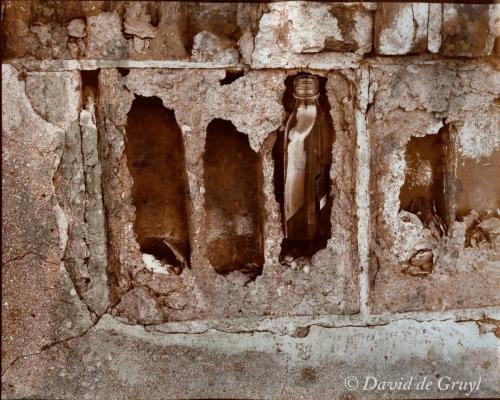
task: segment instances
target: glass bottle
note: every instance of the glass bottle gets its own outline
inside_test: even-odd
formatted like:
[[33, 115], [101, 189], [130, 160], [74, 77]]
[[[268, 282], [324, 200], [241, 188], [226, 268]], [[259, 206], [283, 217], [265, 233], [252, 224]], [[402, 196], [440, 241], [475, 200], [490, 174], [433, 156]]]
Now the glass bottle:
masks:
[[284, 226], [285, 238], [295, 242], [313, 241], [325, 235], [329, 235], [329, 232], [323, 232], [321, 220], [325, 218], [329, 219], [329, 215], [324, 215], [327, 210], [326, 206], [330, 199], [330, 183], [329, 172], [331, 164], [331, 149], [333, 138], [333, 132], [326, 116], [319, 103], [319, 82], [316, 76], [310, 75], [300, 75], [294, 79], [294, 89], [295, 107], [286, 124], [284, 146], [284, 213], [285, 217]]

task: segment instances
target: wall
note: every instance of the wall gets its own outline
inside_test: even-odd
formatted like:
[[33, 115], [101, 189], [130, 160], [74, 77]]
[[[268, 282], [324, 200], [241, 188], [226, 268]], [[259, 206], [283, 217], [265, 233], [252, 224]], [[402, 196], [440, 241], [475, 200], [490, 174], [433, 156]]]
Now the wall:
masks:
[[[444, 398], [468, 396], [468, 385], [445, 385], [449, 381], [482, 381], [474, 397], [498, 397], [499, 274], [498, 97], [499, 9], [497, 5], [278, 2], [266, 4], [91, 1], [32, 1], [3, 2], [2, 127], [3, 154], [2, 237], [2, 394], [7, 398], [245, 398]], [[328, 110], [335, 136], [332, 148], [330, 237], [324, 247], [305, 257], [284, 256], [279, 187], [276, 183], [279, 147], [288, 113], [293, 76], [305, 71], [321, 78], [321, 103]], [[385, 381], [409, 382], [409, 389], [381, 387], [363, 390], [366, 375]], [[346, 378], [356, 377], [360, 386], [351, 391]], [[417, 389], [423, 378], [432, 382], [427, 391]]]

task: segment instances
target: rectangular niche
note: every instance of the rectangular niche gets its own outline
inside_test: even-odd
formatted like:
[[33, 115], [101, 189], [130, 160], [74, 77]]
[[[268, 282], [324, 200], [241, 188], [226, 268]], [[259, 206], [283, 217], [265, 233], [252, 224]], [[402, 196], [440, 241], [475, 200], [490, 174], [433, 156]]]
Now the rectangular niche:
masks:
[[176, 121], [173, 110], [165, 108], [159, 98], [136, 96], [127, 118], [126, 135], [126, 153], [129, 172], [133, 180], [132, 193], [133, 201], [136, 211], [134, 229], [142, 253], [154, 257], [166, 268], [178, 274], [188, 265], [190, 254], [186, 205], [186, 195], [187, 191], [184, 148], [181, 131]]
[[204, 167], [207, 255], [210, 264], [220, 275], [235, 271], [240, 271], [254, 278], [261, 274], [264, 260], [263, 253], [263, 176], [260, 156], [251, 149], [247, 136], [239, 132], [230, 121], [215, 119], [208, 125], [203, 163]]
[[[319, 105], [323, 113], [323, 123], [328, 133], [324, 145], [329, 149], [327, 165], [321, 179], [317, 179], [311, 186], [313, 191], [320, 185], [327, 186], [326, 204], [318, 211], [318, 223], [316, 228], [316, 232], [312, 240], [292, 240], [285, 237], [281, 244], [280, 260], [285, 261], [302, 257], [311, 257], [318, 251], [325, 248], [331, 236], [331, 214], [333, 202], [332, 183], [329, 175], [332, 163], [332, 153], [335, 136], [332, 119], [330, 113], [330, 106], [326, 93], [326, 84], [327, 78], [315, 76], [319, 82]], [[274, 183], [276, 199], [280, 206], [282, 224], [283, 232], [285, 232], [285, 212], [284, 208], [285, 176], [285, 131], [279, 131], [276, 142], [273, 148], [274, 172]], [[285, 83], [285, 90], [283, 98], [283, 103], [286, 113], [286, 117], [285, 124], [294, 109], [295, 104], [294, 91], [294, 80], [297, 75], [287, 76]]]
[[400, 191], [400, 209], [416, 214], [424, 225], [434, 231], [436, 235], [441, 236], [445, 234], [447, 226], [451, 224], [453, 218], [450, 214], [450, 206], [448, 197], [449, 185], [451, 185], [449, 172], [450, 160], [453, 156], [449, 143], [448, 127], [444, 126], [437, 134], [429, 134], [422, 137], [416, 137], [412, 136], [406, 146], [405, 154], [406, 166], [404, 183]]
[[457, 139], [450, 126], [446, 125], [436, 134], [427, 135], [423, 137], [412, 137], [407, 145], [405, 155], [406, 162], [405, 181], [400, 192], [400, 201], [401, 209], [411, 212], [418, 216], [424, 225], [440, 236], [444, 235], [455, 220], [461, 221], [471, 213], [475, 213], [475, 222], [470, 229], [474, 230], [475, 225], [479, 224], [482, 220], [498, 213], [500, 195], [500, 185], [497, 178], [497, 172], [500, 165], [500, 151], [493, 151], [489, 157], [468, 158], [461, 155], [457, 150]]

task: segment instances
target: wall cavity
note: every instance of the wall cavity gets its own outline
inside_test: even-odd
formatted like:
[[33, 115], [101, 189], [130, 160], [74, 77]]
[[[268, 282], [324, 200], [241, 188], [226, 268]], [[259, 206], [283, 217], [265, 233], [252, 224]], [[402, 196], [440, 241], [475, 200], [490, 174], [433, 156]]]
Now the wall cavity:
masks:
[[244, 76], [244, 70], [240, 69], [226, 69], [225, 73], [225, 77], [221, 80], [220, 81], [221, 86], [230, 84], [237, 80], [238, 79]]
[[432, 230], [436, 229], [436, 234], [440, 236], [445, 234], [447, 220], [449, 223], [449, 208], [445, 195], [445, 185], [448, 178], [447, 171], [449, 146], [447, 145], [449, 136], [446, 125], [436, 134], [431, 134], [420, 137], [411, 137], [406, 146], [405, 154], [406, 166], [404, 183], [400, 191], [400, 205], [401, 209], [417, 215], [424, 225]]
[[206, 211], [207, 246], [207, 256], [210, 263], [218, 273], [223, 274], [237, 270], [254, 277], [261, 274], [263, 265], [263, 196], [262, 189], [263, 183], [262, 168], [260, 156], [251, 149], [247, 136], [239, 132], [230, 121], [215, 119], [208, 124], [204, 158], [205, 207]]
[[176, 121], [173, 110], [166, 109], [158, 97], [149, 98], [136, 96], [128, 116], [126, 130], [126, 151], [128, 168], [133, 180], [132, 193], [136, 213], [134, 227], [138, 242], [143, 253], [152, 255], [176, 273], [180, 273], [183, 267], [188, 265], [190, 253], [186, 207], [187, 192], [184, 148], [181, 131]]
[[423, 137], [412, 137], [406, 146], [406, 171], [405, 182], [400, 191], [400, 200], [401, 208], [417, 215], [425, 226], [430, 229], [435, 236], [443, 236], [457, 220], [466, 222], [465, 247], [473, 247], [481, 243], [493, 241], [490, 231], [495, 229], [492, 224], [497, 224], [500, 194], [500, 184], [497, 183], [496, 172], [500, 166], [500, 151], [493, 151], [491, 155], [472, 159], [464, 156], [457, 149], [457, 133], [451, 125], [446, 125], [435, 135], [427, 135]]

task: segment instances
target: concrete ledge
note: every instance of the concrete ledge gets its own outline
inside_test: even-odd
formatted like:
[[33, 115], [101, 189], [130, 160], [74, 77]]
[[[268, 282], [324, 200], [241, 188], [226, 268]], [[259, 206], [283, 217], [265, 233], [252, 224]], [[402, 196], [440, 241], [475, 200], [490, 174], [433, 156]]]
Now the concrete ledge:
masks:
[[74, 70], [96, 70], [102, 68], [139, 68], [188, 69], [285, 69], [290, 71], [299, 70], [307, 70], [328, 71], [334, 69], [341, 69], [358, 68], [364, 65], [437, 65], [449, 64], [468, 65], [472, 67], [494, 61], [486, 58], [473, 59], [455, 58], [444, 58], [433, 55], [415, 55], [384, 57], [376, 56], [364, 58], [338, 53], [339, 57], [332, 57], [316, 62], [310, 62], [306, 65], [291, 62], [285, 63], [277, 63], [262, 65], [247, 65], [239, 63], [232, 63], [208, 62], [184, 60], [140, 60], [120, 59], [116, 60], [94, 59], [43, 60], [34, 60], [18, 58], [14, 59], [5, 59], [2, 64], [9, 64], [18, 69], [30, 71], [51, 72]]
[[[423, 322], [407, 319], [391, 322], [383, 326], [330, 328], [313, 326], [301, 337], [282, 336], [267, 332], [226, 333], [212, 328], [201, 334], [166, 334], [148, 332], [141, 326], [128, 326], [106, 315], [84, 335], [49, 347], [39, 353], [18, 360], [3, 374], [4, 399], [33, 398], [84, 399], [193, 399], [200, 398], [235, 399], [329, 399], [434, 398], [491, 398], [499, 395], [498, 380], [498, 340], [493, 332], [481, 334], [475, 322], [433, 321]], [[396, 390], [389, 390], [389, 381], [396, 383]], [[459, 382], [451, 390], [452, 382]]]

